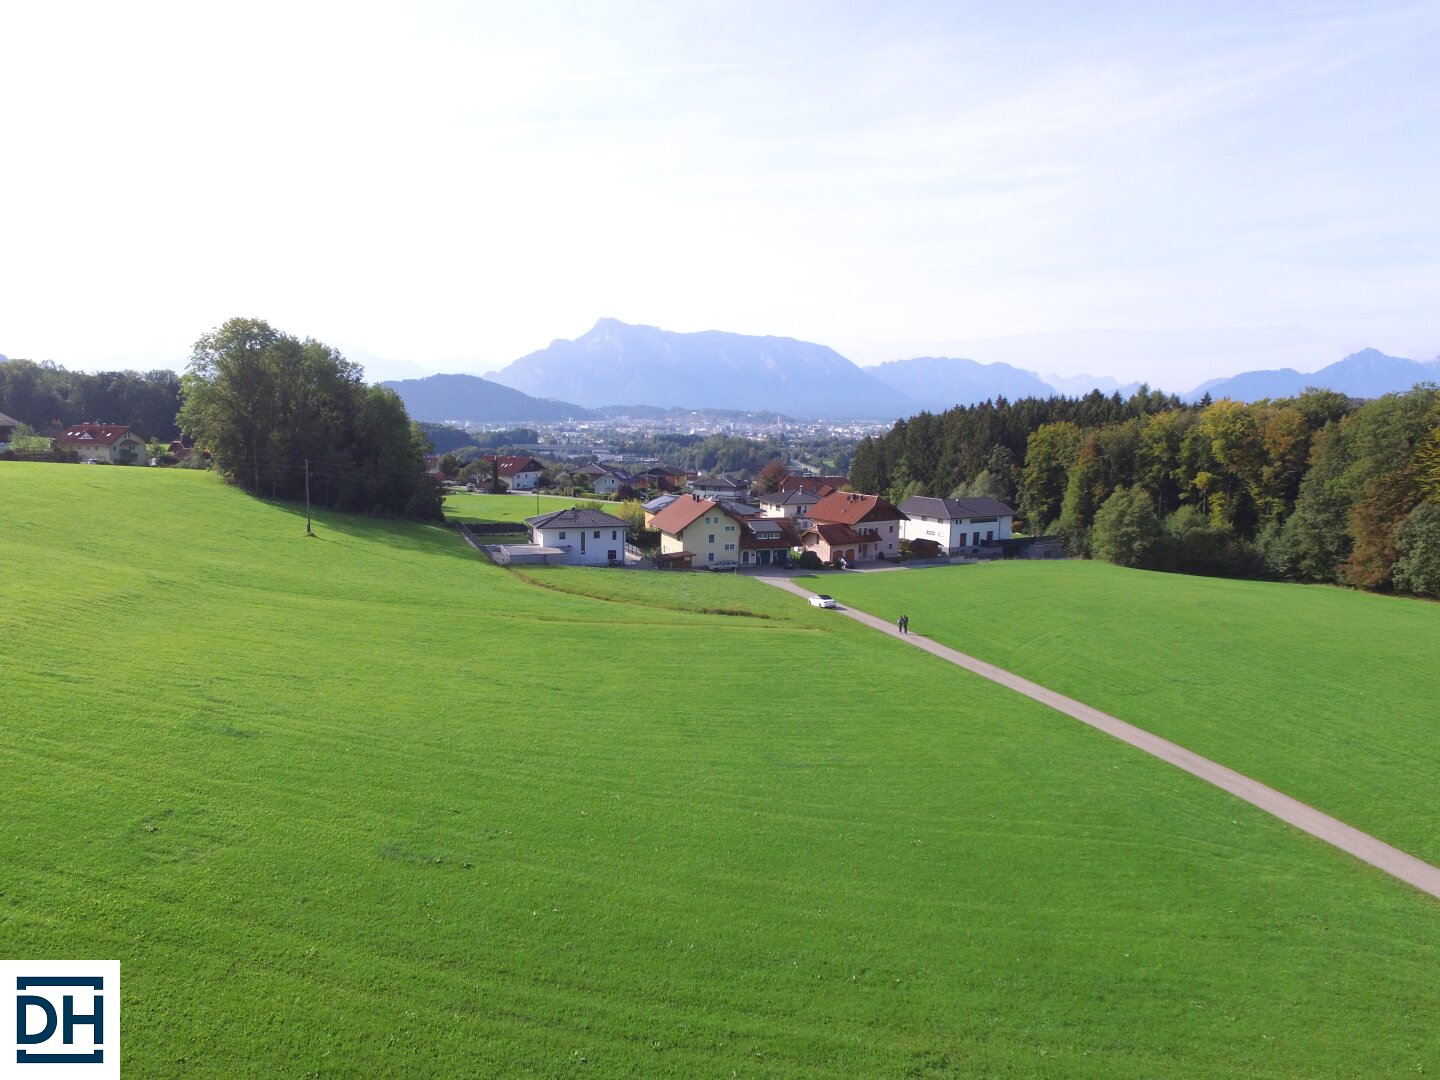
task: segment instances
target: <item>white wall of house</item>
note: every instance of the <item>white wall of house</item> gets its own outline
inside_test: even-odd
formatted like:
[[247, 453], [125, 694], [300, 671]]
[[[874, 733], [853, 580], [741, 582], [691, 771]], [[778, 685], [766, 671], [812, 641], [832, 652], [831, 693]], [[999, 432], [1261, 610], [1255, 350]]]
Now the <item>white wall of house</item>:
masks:
[[898, 556], [900, 552], [900, 541], [905, 537], [902, 531], [903, 521], [863, 522], [856, 526], [856, 530], [863, 533], [867, 530], [872, 530], [877, 534], [878, 543], [872, 542], [871, 547], [872, 557], [882, 553], [887, 557]]
[[558, 548], [566, 551], [565, 563], [573, 565], [590, 565], [605, 566], [614, 561], [623, 563], [625, 556], [625, 545], [628, 529], [613, 527], [581, 529], [573, 527], [563, 528], [531, 528], [533, 542], [542, 546]]
[[539, 481], [540, 472], [532, 470], [528, 470], [515, 473], [512, 477], [503, 478], [511, 490], [532, 490]]
[[935, 540], [951, 555], [961, 549], [974, 547], [1012, 538], [1012, 516], [1006, 515], [996, 518], [960, 519], [913, 517], [902, 524], [904, 538], [909, 540], [922, 539]]

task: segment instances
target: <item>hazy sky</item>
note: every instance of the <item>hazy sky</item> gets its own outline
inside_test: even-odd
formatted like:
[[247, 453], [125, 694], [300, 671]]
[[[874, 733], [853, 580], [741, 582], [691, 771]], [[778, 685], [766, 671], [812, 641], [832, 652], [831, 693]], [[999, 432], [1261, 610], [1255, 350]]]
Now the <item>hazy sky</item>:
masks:
[[378, 379], [453, 369], [485, 372], [607, 316], [679, 330], [720, 329], [818, 340], [863, 364], [917, 355], [959, 355], [1067, 374], [1089, 371], [1184, 389], [1214, 375], [1285, 364], [1311, 371], [1365, 345], [1428, 360], [1440, 347], [1440, 3], [1413, 3], [902, 3], [581, 3], [133, 2], [0, 5], [0, 352], [82, 368], [182, 366], [196, 337], [233, 315], [252, 315], [341, 347]]

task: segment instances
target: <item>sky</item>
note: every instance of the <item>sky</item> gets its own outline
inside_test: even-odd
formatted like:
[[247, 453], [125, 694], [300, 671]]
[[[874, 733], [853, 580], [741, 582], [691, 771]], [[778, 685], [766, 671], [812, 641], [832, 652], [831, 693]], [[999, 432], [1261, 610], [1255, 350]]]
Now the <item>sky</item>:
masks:
[[232, 316], [250, 316], [339, 347], [377, 380], [446, 371], [487, 372], [608, 317], [680, 331], [715, 329], [820, 341], [862, 365], [921, 355], [961, 356], [1066, 375], [1088, 372], [1180, 390], [1244, 369], [1290, 366], [1310, 372], [1363, 347], [1428, 360], [1440, 351], [1440, 3], [1388, 3], [824, 2], [419, 2], [69, 3], [0, 4], [0, 353], [86, 369], [184, 367], [194, 340]]

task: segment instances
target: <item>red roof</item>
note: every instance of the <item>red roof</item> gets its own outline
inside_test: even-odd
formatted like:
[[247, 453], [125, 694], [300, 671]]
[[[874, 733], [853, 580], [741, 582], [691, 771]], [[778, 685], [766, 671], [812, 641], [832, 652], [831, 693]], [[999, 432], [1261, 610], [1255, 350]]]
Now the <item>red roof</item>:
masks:
[[724, 514], [716, 502], [708, 499], [689, 496], [681, 496], [655, 514], [651, 520], [650, 527], [676, 537], [687, 527], [712, 509], [718, 509]]
[[57, 443], [76, 446], [112, 445], [127, 436], [134, 437], [130, 427], [125, 425], [93, 424], [82, 424], [73, 426], [56, 439]]
[[[521, 472], [543, 472], [543, 466], [532, 457], [524, 456], [500, 456], [498, 460], [498, 474], [503, 477], [512, 477]], [[481, 459], [487, 464], [497, 460], [494, 455], [486, 455]]]
[[873, 534], [867, 535], [858, 532], [848, 524], [838, 523], [818, 523], [805, 531], [806, 535], [814, 533], [820, 536], [826, 544], [832, 546], [850, 544], [861, 544], [873, 542], [876, 538]]
[[812, 520], [853, 525], [858, 525], [863, 522], [898, 521], [907, 520], [906, 515], [888, 501], [878, 496], [854, 493], [834, 492], [823, 498], [810, 509], [809, 516]]

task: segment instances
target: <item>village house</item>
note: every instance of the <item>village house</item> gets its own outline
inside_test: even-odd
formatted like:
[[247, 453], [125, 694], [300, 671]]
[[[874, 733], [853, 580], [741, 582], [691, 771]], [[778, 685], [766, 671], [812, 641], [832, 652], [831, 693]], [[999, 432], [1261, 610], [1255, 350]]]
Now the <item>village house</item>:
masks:
[[536, 488], [545, 467], [533, 457], [523, 456], [504, 456], [486, 455], [480, 459], [487, 467], [498, 461], [498, 476], [510, 491], [528, 491]]
[[595, 477], [592, 482], [592, 488], [596, 495], [614, 495], [622, 488], [628, 488], [632, 490], [639, 486], [639, 480], [635, 475], [623, 469], [602, 466], [605, 471], [600, 475]]
[[597, 510], [573, 507], [525, 519], [533, 546], [565, 553], [557, 561], [572, 565], [623, 565], [629, 522]]
[[148, 465], [146, 442], [134, 434], [129, 426], [97, 423], [73, 425], [55, 439], [56, 448], [77, 452], [82, 462], [100, 462], [114, 464]]
[[661, 532], [660, 556], [663, 563], [712, 568], [731, 568], [740, 565], [741, 520], [731, 516], [718, 502], [692, 494], [677, 499], [652, 517], [650, 527]]
[[14, 437], [14, 432], [20, 425], [20, 421], [14, 419], [3, 413], [0, 413], [0, 451], [8, 450]]
[[757, 501], [763, 514], [767, 517], [788, 519], [795, 522], [802, 530], [810, 525], [809, 510], [820, 501], [820, 496], [801, 489], [795, 489], [788, 491], [777, 491], [759, 496]]
[[802, 545], [806, 551], [813, 552], [822, 562], [849, 565], [875, 558], [878, 543], [877, 535], [870, 531], [861, 532], [852, 526], [844, 523], [815, 523], [801, 533]]
[[938, 544], [943, 551], [951, 555], [974, 551], [980, 548], [997, 546], [1000, 541], [1011, 539], [1014, 510], [995, 499], [987, 497], [953, 499], [913, 496], [902, 503], [900, 508], [908, 519], [902, 523], [902, 536], [909, 541], [930, 540]]
[[[809, 517], [816, 528], [822, 525], [845, 525], [854, 530], [868, 548], [868, 554], [861, 554], [859, 541], [832, 539], [818, 533], [827, 548], [839, 543], [846, 549], [846, 561], [863, 561], [868, 558], [894, 558], [900, 555], [901, 526], [906, 516], [901, 510], [880, 496], [835, 491], [825, 496], [810, 509]], [[851, 545], [855, 545], [856, 554], [853, 558], [848, 553]]]

